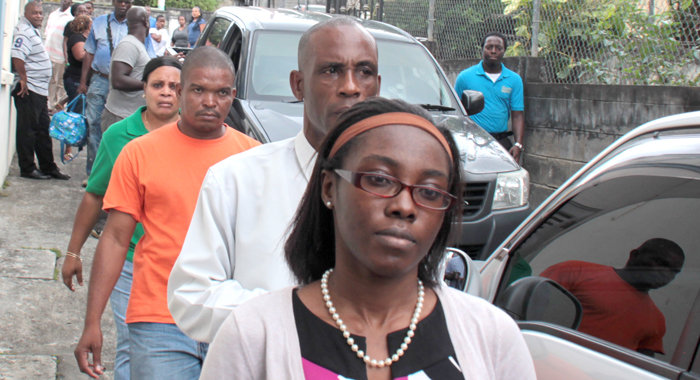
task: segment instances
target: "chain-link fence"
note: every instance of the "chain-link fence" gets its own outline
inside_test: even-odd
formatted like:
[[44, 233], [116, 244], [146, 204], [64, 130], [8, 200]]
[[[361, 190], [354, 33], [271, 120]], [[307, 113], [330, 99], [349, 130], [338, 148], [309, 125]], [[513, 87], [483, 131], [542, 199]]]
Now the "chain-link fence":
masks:
[[435, 55], [438, 60], [459, 59], [477, 59], [481, 57], [480, 40], [487, 31], [498, 31], [509, 37], [507, 56], [539, 56], [542, 60], [542, 78], [545, 82], [562, 83], [697, 85], [700, 81], [700, 0], [383, 0], [383, 21], [397, 26], [417, 37], [425, 37], [437, 43]]

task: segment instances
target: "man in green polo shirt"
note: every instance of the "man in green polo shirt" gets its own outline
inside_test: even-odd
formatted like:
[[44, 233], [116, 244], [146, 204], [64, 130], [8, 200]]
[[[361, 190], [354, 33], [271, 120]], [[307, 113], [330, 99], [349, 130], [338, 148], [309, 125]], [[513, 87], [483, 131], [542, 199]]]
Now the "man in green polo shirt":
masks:
[[[180, 78], [181, 64], [173, 57], [159, 57], [148, 62], [143, 73], [144, 90], [147, 106], [141, 107], [133, 114], [114, 124], [104, 133], [83, 198], [77, 212], [62, 271], [63, 283], [74, 292], [73, 276], [77, 276], [77, 283], [83, 285], [80, 251], [97, 220], [102, 209], [103, 199], [108, 187], [115, 161], [126, 144], [135, 139], [178, 119], [179, 102], [175, 90]], [[129, 244], [127, 259], [122, 270], [119, 280], [110, 297], [111, 304], [117, 329], [117, 355], [115, 361], [115, 379], [129, 379], [130, 368], [129, 359], [128, 328], [125, 323], [126, 310], [130, 294], [133, 269], [133, 257], [135, 246], [144, 234], [144, 230], [140, 222], [136, 227]]]

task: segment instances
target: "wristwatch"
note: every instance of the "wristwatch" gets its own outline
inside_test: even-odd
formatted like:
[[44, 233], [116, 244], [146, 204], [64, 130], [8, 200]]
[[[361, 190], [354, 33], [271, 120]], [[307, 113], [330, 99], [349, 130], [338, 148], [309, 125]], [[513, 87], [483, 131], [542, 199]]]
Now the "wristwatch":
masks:
[[513, 145], [515, 146], [519, 148], [520, 148], [521, 151], [524, 151], [524, 148], [522, 144], [518, 142], [517, 142]]

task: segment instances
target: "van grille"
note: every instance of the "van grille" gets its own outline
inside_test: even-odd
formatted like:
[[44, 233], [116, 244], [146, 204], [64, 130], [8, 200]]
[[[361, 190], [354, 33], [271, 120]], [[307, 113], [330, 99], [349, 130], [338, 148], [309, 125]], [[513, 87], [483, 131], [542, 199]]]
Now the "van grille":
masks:
[[465, 188], [463, 194], [463, 200], [469, 204], [463, 204], [463, 217], [467, 217], [472, 216], [480, 212], [483, 208], [488, 192], [489, 182], [472, 182], [468, 183], [465, 183]]

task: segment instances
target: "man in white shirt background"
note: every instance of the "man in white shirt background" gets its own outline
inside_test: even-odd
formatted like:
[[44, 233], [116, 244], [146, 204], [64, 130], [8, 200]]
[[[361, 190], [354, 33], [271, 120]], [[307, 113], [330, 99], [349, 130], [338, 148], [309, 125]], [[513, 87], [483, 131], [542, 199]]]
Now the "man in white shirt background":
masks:
[[211, 342], [221, 324], [235, 306], [259, 294], [293, 285], [294, 280], [284, 258], [284, 246], [287, 230], [305, 190], [315, 162], [316, 150], [342, 113], [354, 104], [380, 93], [377, 45], [370, 33], [353, 19], [340, 17], [324, 21], [309, 29], [301, 38], [298, 51], [298, 70], [290, 72], [290, 84], [295, 97], [304, 103], [304, 129], [294, 138], [264, 145], [227, 159], [211, 167], [202, 186], [196, 208], [180, 255], [172, 270], [168, 286], [169, 309], [179, 328], [190, 337], [203, 342]]
[[156, 18], [155, 27], [150, 28], [149, 34], [153, 41], [153, 46], [156, 56], [160, 57], [164, 55], [166, 47], [170, 41], [170, 37], [167, 28], [165, 28], [165, 19], [164, 15], [158, 15]]
[[70, 11], [72, 0], [61, 0], [60, 8], [50, 13], [46, 24], [45, 31], [46, 42], [45, 43], [46, 50], [52, 63], [52, 76], [49, 85], [49, 96], [48, 100], [50, 110], [54, 110], [57, 103], [67, 96], [63, 84], [63, 75], [65, 67], [65, 57], [63, 51], [63, 34], [66, 24], [74, 18]]

